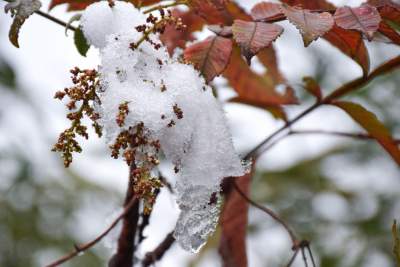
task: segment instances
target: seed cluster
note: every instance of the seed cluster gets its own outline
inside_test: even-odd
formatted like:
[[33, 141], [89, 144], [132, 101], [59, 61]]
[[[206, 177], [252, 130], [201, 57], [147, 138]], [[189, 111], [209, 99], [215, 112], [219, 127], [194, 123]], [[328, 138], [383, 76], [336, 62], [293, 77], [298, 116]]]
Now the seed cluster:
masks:
[[183, 24], [181, 18], [177, 18], [173, 16], [170, 10], [165, 11], [164, 9], [159, 9], [160, 17], [156, 17], [150, 13], [146, 20], [146, 24], [140, 25], [135, 28], [138, 32], [144, 33], [142, 37], [138, 42], [130, 44], [130, 48], [134, 50], [138, 48], [143, 41], [146, 41], [152, 45], [156, 50], [160, 49], [162, 45], [161, 43], [157, 43], [150, 39], [150, 35], [160, 33], [158, 34], [163, 34], [168, 24], [169, 25], [173, 25], [176, 30], [182, 31], [186, 29], [186, 25]]
[[117, 116], [116, 121], [119, 127], [120, 127], [124, 126], [126, 117], [128, 115], [129, 111], [128, 104], [130, 103], [127, 101], [123, 102], [125, 103], [120, 104], [119, 108], [119, 112]]
[[122, 131], [115, 140], [114, 144], [110, 146], [112, 152], [111, 154], [113, 158], [118, 158], [122, 150], [123, 157], [129, 166], [133, 167], [132, 172], [134, 191], [136, 195], [144, 200], [144, 213], [149, 214], [155, 201], [156, 196], [156, 192], [162, 185], [162, 184], [158, 176], [152, 176], [152, 170], [160, 163], [158, 157], [160, 150], [160, 144], [158, 140], [153, 140], [150, 138], [150, 134], [146, 129], [143, 123], [139, 123], [135, 127], [131, 127], [127, 130]]
[[[87, 139], [88, 139], [87, 127], [81, 123], [81, 121], [85, 114], [90, 119], [97, 135], [101, 138], [102, 132], [102, 127], [98, 124], [99, 114], [94, 111], [93, 106], [94, 101], [99, 102], [99, 98], [96, 94], [96, 88], [98, 84], [98, 74], [96, 70], [81, 70], [77, 67], [76, 67], [70, 71], [72, 75], [71, 78], [74, 86], [70, 88], [66, 88], [62, 91], [56, 92], [54, 98], [61, 100], [66, 96], [69, 96], [69, 101], [66, 105], [70, 112], [67, 114], [67, 118], [71, 121], [71, 127], [61, 133], [57, 142], [52, 149], [52, 151], [61, 152], [65, 167], [68, 167], [72, 161], [72, 153], [76, 152], [80, 153], [83, 150], [76, 140], [77, 134]], [[78, 109], [78, 103], [80, 103], [80, 107]]]

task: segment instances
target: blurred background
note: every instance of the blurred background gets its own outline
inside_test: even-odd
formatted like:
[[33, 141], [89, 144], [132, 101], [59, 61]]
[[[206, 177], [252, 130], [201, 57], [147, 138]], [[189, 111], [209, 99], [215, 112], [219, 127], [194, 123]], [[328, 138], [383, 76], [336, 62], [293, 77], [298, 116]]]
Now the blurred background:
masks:
[[[128, 169], [123, 161], [111, 159], [107, 144], [92, 133], [89, 141], [84, 143], [84, 153], [75, 156], [71, 168], [65, 169], [58, 155], [50, 151], [60, 132], [68, 126], [64, 104], [53, 99], [55, 91], [71, 86], [69, 70], [75, 66], [82, 68], [95, 68], [99, 63], [97, 50], [90, 48], [87, 59], [80, 56], [74, 45], [72, 34], [65, 36], [63, 28], [35, 14], [25, 23], [20, 34], [20, 50], [13, 47], [8, 40], [8, 30], [12, 20], [2, 12], [0, 16], [0, 267], [44, 266], [72, 249], [74, 244], [88, 241], [100, 233], [120, 213], [127, 182]], [[395, 261], [392, 252], [391, 226], [395, 218], [400, 219], [400, 170], [382, 148], [373, 141], [360, 141], [337, 137], [316, 135], [302, 135], [287, 138], [260, 158], [255, 176], [252, 181], [252, 196], [256, 201], [273, 209], [289, 223], [299, 236], [312, 241], [312, 248], [319, 267], [395, 267]], [[362, 75], [360, 67], [325, 41], [320, 39], [305, 50], [300, 35], [292, 24], [282, 23], [286, 31], [275, 43], [281, 68], [301, 101], [301, 105], [286, 107], [290, 118], [315, 101], [302, 87], [302, 76], [311, 76], [317, 79], [326, 93], [345, 82]], [[248, 244], [249, 267], [285, 266], [291, 255], [291, 243], [285, 231], [264, 213], [251, 208], [249, 215]], [[225, 86], [225, 81], [221, 77], [214, 82], [219, 90], [219, 96], [224, 105], [237, 149], [243, 155], [282, 124], [262, 109], [226, 102], [235, 93]], [[368, 86], [347, 97], [362, 104], [376, 114], [391, 130], [394, 136], [400, 137], [400, 70], [375, 80]], [[178, 210], [173, 196], [163, 188], [151, 218], [151, 223], [145, 233], [148, 237], [138, 253], [139, 258], [157, 245], [174, 226], [178, 215]], [[218, 230], [199, 254], [191, 254], [174, 245], [156, 266], [219, 266]], [[362, 130], [341, 111], [332, 107], [323, 107], [305, 118], [294, 129], [319, 129], [351, 132]], [[118, 232], [118, 227], [102, 243], [62, 266], [105, 266], [113, 250]], [[392, 57], [400, 54], [400, 49], [394, 45], [374, 42], [367, 44], [370, 52], [372, 68]], [[57, 6], [51, 14], [66, 21], [74, 14], [65, 12], [66, 6]], [[331, 0], [334, 4], [356, 6], [363, 2], [358, 0], [348, 1]], [[248, 11], [258, 0], [243, 0], [239, 3]], [[261, 71], [257, 59], [253, 59], [253, 71]], [[196, 35], [201, 39], [210, 34], [206, 29]], [[304, 266], [300, 256], [293, 266]], [[166, 172], [167, 176], [173, 184], [173, 174]], [[42, 9], [46, 10], [49, 2], [44, 0]], [[2, 11], [5, 3], [1, 1], [0, 6]]]

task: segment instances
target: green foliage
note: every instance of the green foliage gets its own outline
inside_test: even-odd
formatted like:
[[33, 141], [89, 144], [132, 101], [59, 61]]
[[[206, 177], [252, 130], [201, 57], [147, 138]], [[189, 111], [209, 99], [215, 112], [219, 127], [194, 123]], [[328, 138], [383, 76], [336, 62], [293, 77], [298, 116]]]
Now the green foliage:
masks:
[[90, 46], [87, 42], [86, 38], [85, 38], [81, 29], [79, 28], [75, 31], [74, 36], [74, 42], [77, 49], [80, 54], [85, 57], [90, 47]]
[[9, 63], [0, 58], [0, 84], [5, 86], [6, 88], [13, 89], [13, 90], [16, 89], [16, 79], [15, 74], [13, 69], [9, 64]]

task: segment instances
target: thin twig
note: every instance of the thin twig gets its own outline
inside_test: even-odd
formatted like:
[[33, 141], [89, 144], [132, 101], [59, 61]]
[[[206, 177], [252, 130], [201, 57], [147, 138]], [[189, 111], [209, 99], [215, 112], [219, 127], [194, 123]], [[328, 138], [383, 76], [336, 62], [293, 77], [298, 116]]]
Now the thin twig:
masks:
[[64, 27], [64, 28], [68, 28], [69, 30], [76, 31], [77, 29], [77, 28], [49, 14], [39, 10], [35, 12], [37, 14], [55, 23]]
[[294, 246], [298, 243], [296, 237], [294, 233], [287, 223], [271, 210], [268, 208], [261, 205], [254, 201], [250, 198], [237, 186], [236, 181], [237, 180], [233, 180], [233, 185], [236, 191], [248, 202], [255, 207], [263, 211], [273, 218], [276, 221], [282, 225], [288, 233], [291, 239]]
[[302, 257], [305, 265], [305, 267], [308, 267], [308, 263], [307, 258], [305, 253], [304, 248], [301, 248]]
[[75, 257], [80, 253], [81, 253], [87, 250], [96, 244], [100, 241], [106, 236], [107, 236], [110, 231], [118, 224], [120, 220], [124, 218], [126, 214], [128, 214], [134, 205], [138, 202], [138, 198], [132, 198], [121, 214], [116, 218], [108, 228], [97, 237], [93, 240], [85, 244], [81, 245], [75, 245], [75, 250], [56, 261], [46, 266], [47, 267], [54, 267], [58, 266]]
[[299, 250], [297, 250], [299, 249], [295, 250], [293, 255], [286, 266], [287, 267], [291, 267], [291, 266], [296, 258]]
[[[358, 139], [367, 140], [375, 139], [374, 137], [368, 134], [364, 133], [352, 133], [335, 131], [319, 130], [292, 130], [287, 134], [290, 135], [297, 135], [314, 134], [329, 135], [342, 137], [346, 137]], [[394, 139], [394, 140], [396, 144], [400, 144], [400, 138], [396, 138], [398, 139]]]
[[147, 14], [154, 11], [163, 9], [173, 7], [179, 5], [187, 5], [188, 2], [185, 0], [180, 0], [182, 1], [178, 1], [168, 4], [155, 6], [144, 11], [143, 14]]
[[312, 265], [314, 267], [316, 267], [316, 264], [311, 250], [310, 246], [308, 246], [306, 247], [309, 253], [311, 259]]
[[[122, 228], [118, 239], [117, 252], [113, 255], [109, 261], [109, 267], [131, 267], [133, 264], [133, 260], [136, 247], [135, 244], [135, 238], [138, 224], [139, 216], [139, 201], [130, 210], [123, 219]], [[125, 199], [125, 205], [131, 201], [129, 200], [136, 197], [134, 190], [134, 172], [136, 169], [136, 165], [133, 161], [130, 166], [130, 173], [129, 177], [128, 186]]]
[[144, 258], [142, 261], [142, 266], [144, 267], [148, 267], [155, 263], [155, 262], [160, 260], [169, 249], [175, 241], [175, 239], [173, 235], [173, 232], [170, 232], [165, 238], [153, 251], [146, 253]]

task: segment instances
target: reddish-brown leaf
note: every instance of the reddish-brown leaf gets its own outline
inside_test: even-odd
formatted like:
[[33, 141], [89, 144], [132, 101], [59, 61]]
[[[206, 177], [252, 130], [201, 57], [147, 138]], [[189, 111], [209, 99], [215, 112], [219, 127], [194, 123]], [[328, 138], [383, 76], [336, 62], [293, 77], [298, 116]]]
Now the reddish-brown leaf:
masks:
[[[275, 50], [273, 45], [268, 47], [261, 50], [257, 55], [257, 57], [261, 63], [266, 67], [266, 71], [263, 75], [266, 80], [271, 80], [272, 84], [277, 85], [286, 85], [288, 91], [293, 91], [291, 87], [287, 86], [287, 81], [279, 69], [278, 61]], [[287, 121], [287, 116], [284, 110], [281, 106], [271, 106], [266, 108], [275, 118], [280, 119]]]
[[375, 32], [378, 30], [381, 19], [380, 15], [376, 8], [367, 4], [365, 4], [359, 7], [353, 8], [347, 6], [338, 8], [335, 13], [334, 16], [335, 21], [338, 26], [344, 29], [357, 30], [365, 34], [368, 40], [371, 41]]
[[239, 47], [234, 47], [232, 54], [231, 59], [226, 70], [222, 73], [232, 87], [237, 92], [238, 96], [232, 100], [238, 102], [239, 102], [263, 108], [270, 106], [279, 106], [285, 104], [296, 104], [297, 100], [292, 89], [288, 87], [286, 92], [282, 95], [275, 90], [276, 84], [274, 80], [268, 75], [259, 75], [252, 71], [241, 56]]
[[331, 14], [327, 12], [319, 13], [313, 13], [308, 10], [287, 6], [283, 6], [282, 9], [288, 20], [298, 28], [303, 38], [304, 44], [306, 47], [313, 41], [317, 39], [322, 36], [332, 28], [334, 24], [333, 18]]
[[232, 50], [232, 41], [226, 38], [218, 36], [210, 36], [205, 40], [197, 43], [187, 48], [184, 52], [184, 57], [186, 61], [192, 62], [195, 66], [204, 76], [207, 82], [211, 81], [213, 78], [223, 72], [228, 64], [229, 60]]
[[50, 2], [49, 9], [50, 10], [56, 6], [59, 5], [64, 4], [68, 4], [68, 11], [82, 10], [86, 8], [89, 5], [97, 1], [95, 0], [83, 0], [79, 1], [67, 0], [53, 0]]
[[304, 77], [303, 80], [304, 84], [304, 88], [311, 94], [316, 97], [318, 101], [321, 101], [322, 99], [322, 92], [320, 87], [316, 80], [311, 77]]
[[206, 20], [210, 24], [231, 24], [233, 21], [231, 14], [227, 11], [226, 6], [226, 2], [218, 0], [189, 0], [189, 7], [199, 16]]
[[[224, 267], [248, 267], [246, 248], [246, 237], [248, 221], [248, 213], [249, 205], [247, 201], [231, 186], [231, 190], [225, 195], [225, 203], [222, 211], [220, 220], [221, 230], [221, 236], [219, 248], [219, 252], [222, 258]], [[228, 178], [231, 185], [234, 182], [232, 179], [235, 179], [237, 187], [245, 194], [249, 193], [251, 178], [251, 174], [247, 174], [238, 178]]]
[[235, 20], [232, 26], [232, 30], [234, 39], [238, 44], [241, 48], [242, 53], [247, 60], [248, 64], [250, 64], [251, 58], [256, 54], [263, 48], [267, 47], [281, 35], [283, 31], [282, 27], [278, 25], [261, 22], [250, 22], [239, 20]]
[[169, 53], [172, 54], [175, 48], [179, 47], [183, 49], [188, 41], [194, 41], [193, 32], [201, 30], [204, 25], [205, 21], [197, 16], [191, 11], [184, 12], [177, 9], [172, 10], [173, 17], [181, 18], [183, 24], [187, 26], [182, 30], [177, 30], [175, 26], [168, 24], [165, 29], [164, 34], [160, 35], [160, 39], [167, 48]]
[[334, 10], [335, 8], [336, 7], [332, 4], [324, 0], [281, 0], [281, 2], [287, 4], [291, 6], [299, 6], [303, 8], [314, 10], [321, 10], [319, 11], [326, 10]]
[[398, 3], [396, 3], [390, 0], [368, 0], [367, 3], [378, 8], [379, 10], [379, 8], [387, 6], [390, 7], [400, 10], [400, 4]]
[[275, 85], [282, 84], [286, 84], [287, 82], [286, 80], [280, 71], [279, 68], [277, 56], [274, 48], [273, 45], [270, 46], [260, 51], [257, 55], [257, 56], [259, 60], [266, 68], [266, 73], [263, 75], [266, 76], [272, 80]]
[[261, 2], [257, 4], [251, 9], [251, 15], [254, 20], [261, 21], [269, 21], [282, 18], [284, 17], [284, 15], [281, 9], [281, 4], [266, 2]]
[[381, 22], [378, 31], [382, 34], [384, 35], [388, 38], [395, 44], [400, 45], [400, 36], [398, 32], [390, 27], [386, 22], [382, 21]]
[[373, 137], [378, 141], [381, 145], [392, 157], [399, 166], [400, 164], [400, 151], [395, 141], [388, 130], [378, 119], [377, 116], [360, 105], [355, 103], [342, 101], [333, 103], [338, 107], [342, 109], [347, 113], [359, 124]]
[[211, 25], [207, 28], [216, 34], [220, 36], [227, 37], [232, 37], [233, 33], [232, 31], [232, 27], [230, 26], [212, 25]]
[[367, 75], [369, 71], [370, 65], [369, 57], [367, 49], [360, 33], [355, 31], [348, 31], [341, 28], [335, 25], [328, 33], [324, 35], [324, 38], [330, 42], [333, 45], [340, 49], [343, 53], [347, 55], [353, 59], [362, 67], [364, 75]]
[[389, 6], [383, 6], [383, 7], [379, 9], [380, 14], [383, 19], [386, 20], [390, 21], [396, 24], [400, 24], [400, 9], [394, 7], [387, 5]]
[[[68, 4], [68, 6], [67, 10], [70, 11], [84, 10], [88, 5], [101, 0], [52, 0], [49, 6], [49, 10], [53, 8], [58, 5], [64, 4]], [[136, 6], [146, 6], [154, 4], [160, 2], [160, 0], [128, 0], [130, 1], [127, 1], [132, 3]]]
[[239, 19], [243, 20], [250, 21], [252, 20], [251, 16], [237, 4], [233, 1], [228, 1], [225, 6], [227, 11], [228, 11], [232, 18], [232, 22], [230, 23], [231, 25], [234, 19]]

